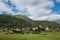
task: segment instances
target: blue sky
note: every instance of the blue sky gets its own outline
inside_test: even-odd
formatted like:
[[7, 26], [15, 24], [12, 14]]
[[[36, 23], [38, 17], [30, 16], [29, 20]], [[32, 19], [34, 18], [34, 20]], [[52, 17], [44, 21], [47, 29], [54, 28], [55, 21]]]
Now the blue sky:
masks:
[[54, 4], [55, 6], [51, 9], [55, 12], [57, 12], [57, 14], [60, 14], [60, 2], [58, 2], [55, 0], [54, 0]]
[[15, 15], [20, 14], [26, 15], [30, 18], [34, 20], [48, 20], [49, 21], [60, 20], [60, 0], [0, 0], [0, 14], [11, 14]]

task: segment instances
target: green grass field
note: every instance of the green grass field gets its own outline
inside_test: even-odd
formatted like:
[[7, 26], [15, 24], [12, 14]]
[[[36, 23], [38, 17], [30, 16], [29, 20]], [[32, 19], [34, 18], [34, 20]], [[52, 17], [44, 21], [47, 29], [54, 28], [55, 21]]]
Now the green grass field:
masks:
[[33, 33], [27, 34], [8, 34], [1, 32], [0, 33], [0, 40], [60, 40], [60, 32], [43, 32], [39, 34], [31, 34]]

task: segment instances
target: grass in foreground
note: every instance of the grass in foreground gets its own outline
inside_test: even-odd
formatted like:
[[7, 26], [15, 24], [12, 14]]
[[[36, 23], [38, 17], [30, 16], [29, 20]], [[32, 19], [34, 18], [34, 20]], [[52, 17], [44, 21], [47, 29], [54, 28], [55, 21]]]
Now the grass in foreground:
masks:
[[43, 32], [39, 34], [31, 34], [33, 33], [27, 34], [6, 34], [2, 32], [0, 34], [0, 40], [60, 40], [60, 32]]

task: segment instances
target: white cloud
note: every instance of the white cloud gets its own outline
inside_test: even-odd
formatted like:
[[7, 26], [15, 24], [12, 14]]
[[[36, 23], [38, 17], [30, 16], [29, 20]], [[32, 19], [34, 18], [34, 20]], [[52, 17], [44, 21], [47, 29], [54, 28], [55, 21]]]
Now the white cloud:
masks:
[[27, 7], [27, 9], [30, 14], [30, 15], [37, 16], [42, 16], [50, 14], [52, 11], [51, 9], [42, 8], [34, 7], [29, 7], [31, 6]]
[[34, 17], [39, 16], [41, 16], [50, 14], [52, 11], [52, 10], [48, 8], [50, 7], [54, 7], [54, 5], [53, 1], [49, 0], [20, 0], [14, 1], [16, 0], [11, 0], [11, 2], [17, 6], [16, 8], [20, 10], [24, 10], [26, 8], [30, 15], [33, 15], [33, 17], [36, 16]]
[[59, 20], [60, 19], [60, 15], [56, 14], [49, 14], [51, 15], [46, 15], [41, 17], [37, 17], [33, 18], [31, 16], [31, 19], [38, 20], [49, 20], [47, 21]]
[[60, 2], [60, 0], [56, 0], [56, 2]]
[[1, 13], [3, 11], [11, 11], [11, 9], [9, 8], [0, 0], [0, 9]]
[[5, 4], [4, 1], [9, 1], [7, 0], [0, 0], [0, 14], [2, 14], [2, 12], [7, 12], [5, 13], [12, 14], [16, 12], [12, 11], [12, 9]]

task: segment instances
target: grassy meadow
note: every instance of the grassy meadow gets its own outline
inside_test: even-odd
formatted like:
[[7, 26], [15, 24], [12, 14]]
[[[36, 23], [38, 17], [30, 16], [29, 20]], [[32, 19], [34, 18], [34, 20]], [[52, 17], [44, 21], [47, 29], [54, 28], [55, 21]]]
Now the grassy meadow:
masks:
[[27, 34], [7, 34], [3, 32], [0, 32], [0, 40], [60, 40], [60, 32], [42, 32], [39, 34], [31, 34], [33, 33]]

